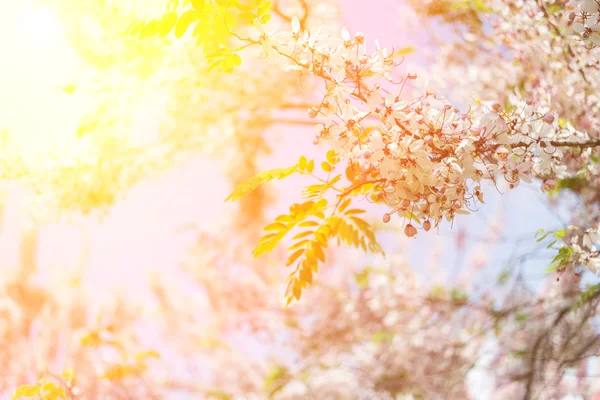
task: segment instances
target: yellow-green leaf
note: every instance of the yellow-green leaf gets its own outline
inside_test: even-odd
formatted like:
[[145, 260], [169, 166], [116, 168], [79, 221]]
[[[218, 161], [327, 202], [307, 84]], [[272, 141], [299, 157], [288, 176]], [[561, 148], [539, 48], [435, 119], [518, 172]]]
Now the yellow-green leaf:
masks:
[[304, 231], [294, 236], [292, 239], [293, 240], [301, 239], [311, 235], [315, 232], [311, 231]]
[[307, 167], [307, 160], [305, 156], [301, 156], [299, 160], [298, 165], [301, 170], [305, 170]]
[[145, 25], [141, 31], [140, 36], [141, 40], [147, 37], [155, 35], [157, 32], [158, 25], [156, 21], [150, 21]]
[[180, 39], [185, 33], [190, 25], [194, 22], [198, 20], [199, 16], [198, 12], [194, 10], [189, 10], [182, 14], [177, 23], [175, 29], [175, 36]]
[[312, 283], [312, 269], [310, 265], [306, 265], [308, 266], [303, 266], [300, 271], [300, 279], [310, 284]]
[[314, 221], [304, 221], [297, 226], [302, 227], [311, 227], [318, 226], [319, 224], [318, 222]]
[[235, 201], [257, 189], [261, 185], [272, 180], [276, 179], [280, 180], [298, 171], [296, 166], [286, 168], [280, 168], [262, 172], [250, 178], [235, 188], [233, 192], [227, 197], [225, 201]]
[[310, 240], [306, 239], [298, 242], [291, 246], [286, 250], [291, 251], [304, 247], [310, 243]]
[[350, 197], [342, 202], [338, 208], [339, 212], [344, 212], [345, 209], [350, 205], [351, 201]]
[[296, 251], [288, 258], [288, 259], [286, 263], [286, 267], [291, 265], [304, 253], [305, 249], [300, 249]]
[[193, 0], [191, 1], [192, 5], [196, 11], [201, 12], [204, 10], [205, 2], [205, 0]]
[[274, 223], [272, 223], [264, 227], [264, 231], [274, 231], [279, 232], [286, 229], [287, 228], [284, 224], [277, 222]]
[[343, 214], [348, 215], [354, 215], [361, 214], [367, 212], [363, 209], [352, 209], [348, 210]]
[[15, 391], [12, 398], [14, 399], [18, 399], [21, 397], [32, 397], [38, 394], [41, 388], [37, 385], [20, 385]]
[[164, 37], [170, 33], [172, 31], [176, 24], [178, 19], [176, 13], [174, 12], [169, 12], [163, 16], [158, 32], [160, 37]]
[[265, 14], [260, 18], [260, 22], [263, 24], [265, 24], [270, 21], [271, 17], [271, 14]]
[[[325, 262], [325, 255], [321, 246], [315, 245], [317, 246], [313, 246], [313, 248], [315, 252], [316, 257], [322, 262]], [[316, 273], [316, 268], [315, 271]], [[314, 270], [314, 267], [313, 268]]]

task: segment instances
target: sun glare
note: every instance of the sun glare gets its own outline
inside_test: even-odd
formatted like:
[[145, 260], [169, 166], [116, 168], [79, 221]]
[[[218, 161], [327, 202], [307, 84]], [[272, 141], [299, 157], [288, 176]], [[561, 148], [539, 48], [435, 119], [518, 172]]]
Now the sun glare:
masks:
[[65, 150], [73, 140], [80, 120], [89, 102], [82, 98], [74, 98], [60, 89], [69, 84], [78, 73], [78, 59], [65, 37], [59, 19], [50, 9], [35, 7], [32, 1], [11, 2], [0, 16], [0, 44], [4, 51], [3, 60], [0, 64], [0, 85], [2, 89], [2, 101], [0, 109], [0, 129], [6, 129], [9, 133], [9, 141], [17, 145], [27, 162], [32, 162], [43, 153], [55, 148]]
[[51, 49], [55, 47], [60, 43], [61, 37], [61, 31], [59, 22], [54, 14], [48, 8], [34, 8], [23, 16], [21, 26], [24, 32], [24, 36], [37, 44], [44, 46], [47, 49]]

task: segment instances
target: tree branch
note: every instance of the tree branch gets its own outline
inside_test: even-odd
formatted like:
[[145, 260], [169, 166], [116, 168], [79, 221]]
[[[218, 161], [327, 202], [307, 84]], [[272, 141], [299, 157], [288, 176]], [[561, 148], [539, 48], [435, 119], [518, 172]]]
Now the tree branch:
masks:
[[550, 144], [555, 147], [571, 147], [584, 148], [595, 147], [600, 146], [600, 139], [594, 139], [587, 141], [583, 142], [561, 141], [550, 141]]

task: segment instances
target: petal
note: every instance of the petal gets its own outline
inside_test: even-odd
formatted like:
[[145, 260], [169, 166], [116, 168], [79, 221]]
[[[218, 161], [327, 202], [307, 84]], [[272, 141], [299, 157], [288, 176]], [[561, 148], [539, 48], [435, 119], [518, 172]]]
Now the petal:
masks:
[[298, 16], [294, 16], [292, 19], [292, 31], [295, 35], [296, 34], [300, 31], [300, 23], [298, 18], [296, 17]]
[[343, 40], [348, 41], [351, 39], [349, 32], [346, 27], [343, 27], [341, 32], [341, 36]]
[[584, 0], [581, 6], [581, 11], [591, 14], [598, 12], [599, 7], [595, 0]]

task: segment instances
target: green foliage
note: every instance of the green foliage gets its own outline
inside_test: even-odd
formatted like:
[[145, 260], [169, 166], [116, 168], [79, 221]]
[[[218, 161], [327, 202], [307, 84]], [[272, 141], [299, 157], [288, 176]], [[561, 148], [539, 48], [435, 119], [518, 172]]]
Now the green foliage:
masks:
[[[548, 272], [561, 271], [570, 261], [575, 249], [564, 243], [558, 248], [558, 252], [552, 261], [550, 267], [546, 270]], [[553, 240], [547, 245], [547, 248], [551, 248], [558, 242], [563, 240], [570, 228], [566, 228], [554, 231], [544, 231], [542, 228], [535, 233], [536, 242], [540, 243], [550, 236], [553, 236]]]
[[508, 280], [510, 276], [509, 270], [504, 270], [498, 275], [497, 282], [500, 285], [504, 285]]
[[556, 4], [551, 4], [547, 6], [546, 11], [551, 15], [556, 14], [562, 11], [564, 7], [560, 5]]
[[257, 24], [266, 24], [271, 18], [270, 11], [272, 7], [271, 1], [261, 0], [215, 0], [193, 0], [187, 9], [176, 11], [179, 7], [178, 3], [172, 4], [169, 11], [160, 18], [136, 23], [129, 28], [128, 34], [138, 36], [142, 39], [155, 36], [163, 39], [172, 33], [176, 39], [181, 39], [191, 30], [191, 36], [196, 42], [197, 46], [202, 47], [204, 54], [211, 62], [211, 69], [218, 68], [223, 72], [230, 73], [237, 67], [241, 65], [241, 58], [231, 46], [232, 41], [236, 36], [236, 28]]
[[407, 46], [409, 47], [404, 47], [397, 50], [395, 50], [394, 54], [398, 56], [403, 56], [411, 54], [415, 52], [416, 48], [413, 46]]
[[[335, 151], [330, 150], [322, 164], [322, 170], [329, 175], [326, 180], [318, 178], [322, 183], [310, 185], [304, 189], [303, 196], [308, 201], [290, 206], [289, 214], [280, 215], [264, 228], [265, 234], [260, 240], [253, 253], [256, 258], [270, 252], [294, 229], [300, 229], [292, 238], [294, 242], [287, 250], [290, 254], [287, 259], [286, 266], [295, 268], [287, 279], [286, 300], [288, 305], [294, 298], [299, 300], [304, 289], [313, 282], [313, 274], [318, 272], [320, 264], [326, 261], [325, 251], [331, 239], [337, 240], [338, 246], [344, 244], [370, 252], [385, 255], [377, 240], [372, 226], [365, 220], [358, 216], [366, 211], [359, 208], [350, 208], [352, 196], [371, 193], [374, 189], [374, 183], [361, 183], [344, 190], [334, 186], [343, 179], [340, 174], [330, 177], [331, 173], [339, 162], [339, 158]], [[226, 200], [237, 200], [254, 190], [262, 184], [274, 179], [282, 179], [294, 173], [312, 176], [314, 169], [314, 161], [301, 156], [296, 166], [271, 170], [256, 175], [235, 188]], [[332, 190], [338, 192], [339, 201], [334, 205], [329, 205], [329, 201], [323, 196]], [[325, 210], [332, 209], [331, 215], [325, 216]]]
[[451, 11], [463, 10], [467, 9], [472, 10], [478, 12], [490, 12], [491, 10], [487, 5], [484, 0], [470, 0], [468, 1], [455, 1], [450, 3], [448, 10]]
[[300, 171], [298, 164], [290, 167], [273, 169], [258, 174], [250, 178], [235, 188], [233, 192], [227, 197], [225, 201], [235, 201], [257, 189], [261, 185], [275, 179], [280, 180]]
[[460, 305], [464, 304], [468, 301], [468, 297], [467, 293], [464, 292], [457, 288], [452, 288], [450, 292], [450, 296], [452, 301], [453, 302]]
[[429, 17], [440, 17], [444, 22], [451, 23], [462, 23], [473, 28], [480, 28], [482, 24], [479, 14], [489, 13], [493, 10], [488, 6], [484, 0], [441, 0], [426, 2], [422, 2], [418, 0], [410, 0], [416, 10]]
[[368, 286], [370, 276], [373, 269], [374, 268], [367, 266], [362, 272], [358, 273], [355, 274], [355, 279], [359, 287], [364, 287]]
[[27, 399], [54, 400], [67, 399], [65, 391], [53, 381], [41, 379], [38, 384], [32, 385], [22, 385], [17, 388], [13, 394], [12, 400]]
[[206, 393], [207, 399], [222, 400], [230, 400], [234, 397], [229, 394], [225, 392], [219, 391], [210, 391]]
[[393, 333], [388, 331], [382, 330], [383, 331], [378, 331], [373, 334], [371, 338], [371, 342], [378, 344], [389, 343], [393, 340], [394, 336], [394, 334]]
[[597, 284], [593, 285], [592, 285], [584, 290], [579, 296], [579, 297], [574, 306], [574, 309], [578, 309], [593, 299], [600, 291], [600, 283]]
[[517, 313], [514, 318], [516, 323], [523, 323], [527, 321], [529, 317], [530, 316], [526, 313]]
[[290, 380], [291, 376], [287, 368], [283, 366], [273, 366], [269, 375], [265, 378], [264, 385], [264, 389], [267, 394], [269, 398], [272, 398], [285, 387]]
[[547, 272], [559, 271], [570, 262], [571, 257], [574, 251], [572, 247], [567, 246], [563, 246], [559, 248], [558, 253], [551, 262], [551, 266], [547, 270]]

